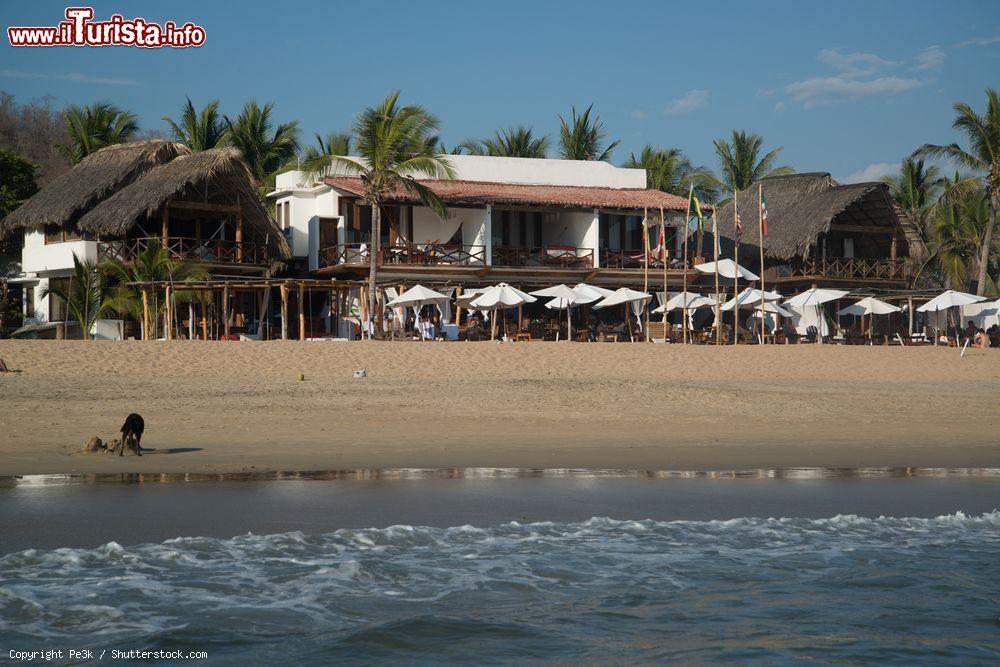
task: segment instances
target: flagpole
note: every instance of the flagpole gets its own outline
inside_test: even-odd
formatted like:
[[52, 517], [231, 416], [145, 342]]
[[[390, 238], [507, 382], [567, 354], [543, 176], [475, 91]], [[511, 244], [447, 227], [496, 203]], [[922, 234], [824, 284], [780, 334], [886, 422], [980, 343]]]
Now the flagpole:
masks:
[[[649, 245], [648, 222], [648, 209], [644, 208], [643, 226], [644, 248], [644, 292], [648, 293], [648, 286], [649, 278], [648, 274], [650, 250]], [[649, 335], [649, 307], [645, 308], [645, 328], [644, 326], [645, 340], [648, 344], [650, 340]]]
[[718, 229], [716, 211], [713, 210], [713, 248], [715, 267], [715, 315], [716, 341], [717, 345], [721, 345], [722, 341], [721, 336], [721, 320], [720, 297], [720, 291], [718, 265], [719, 259], [719, 250]]
[[734, 274], [734, 310], [733, 320], [734, 324], [733, 337], [733, 344], [738, 346], [738, 317], [739, 305], [738, 301], [739, 257], [739, 248], [741, 237], [738, 213], [737, 208], [737, 192], [734, 186], [733, 193], [734, 225], [735, 233], [735, 240], [734, 261], [735, 265]]
[[682, 298], [682, 336], [683, 344], [687, 345], [688, 337], [688, 320], [687, 295], [688, 247], [690, 210], [693, 193], [693, 183], [689, 187], [689, 194], [687, 204], [687, 208], [684, 220], [684, 241], [683, 250], [684, 254], [683, 263], [684, 272]]
[[663, 266], [663, 290], [664, 292], [662, 304], [664, 308], [663, 318], [664, 328], [664, 343], [670, 342], [667, 329], [668, 319], [668, 315], [665, 306], [668, 297], [667, 282], [667, 275], [668, 257], [666, 249], [666, 238], [664, 212], [662, 206], [659, 208], [660, 218], [660, 249], [661, 259]]
[[760, 344], [764, 345], [765, 337], [765, 309], [764, 305], [765, 301], [764, 293], [765, 289], [764, 266], [764, 229], [763, 206], [762, 183], [758, 183], [759, 232], [760, 258], [760, 290], [761, 294], [760, 315], [761, 319], [760, 324]]

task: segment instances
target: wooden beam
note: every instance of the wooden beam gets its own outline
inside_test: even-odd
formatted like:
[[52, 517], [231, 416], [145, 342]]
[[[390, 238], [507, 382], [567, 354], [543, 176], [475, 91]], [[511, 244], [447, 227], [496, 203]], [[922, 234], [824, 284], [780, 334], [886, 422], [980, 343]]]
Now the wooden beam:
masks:
[[299, 331], [299, 340], [304, 341], [306, 337], [305, 325], [304, 294], [305, 294], [304, 285], [300, 282], [298, 293], [298, 309]]
[[183, 201], [172, 201], [168, 203], [168, 208], [205, 212], [234, 214], [239, 213], [241, 209], [239, 205], [227, 205], [197, 202]]
[[288, 287], [286, 283], [282, 283], [280, 287], [281, 305], [281, 340], [288, 340]]
[[888, 235], [897, 233], [897, 229], [893, 226], [857, 225], [832, 225], [829, 230], [830, 233], [839, 232], [867, 234], [883, 234]]
[[165, 290], [166, 309], [165, 312], [165, 339], [168, 341], [172, 340], [173, 320], [172, 290], [172, 286], [168, 284]]
[[224, 284], [222, 294], [222, 311], [224, 335], [228, 341], [230, 334], [229, 303], [229, 286]]
[[209, 340], [208, 325], [207, 313], [208, 305], [205, 301], [201, 301], [201, 314], [202, 334], [203, 340]]
[[169, 206], [164, 206], [162, 211], [161, 230], [161, 244], [164, 249], [168, 249], [169, 225]]

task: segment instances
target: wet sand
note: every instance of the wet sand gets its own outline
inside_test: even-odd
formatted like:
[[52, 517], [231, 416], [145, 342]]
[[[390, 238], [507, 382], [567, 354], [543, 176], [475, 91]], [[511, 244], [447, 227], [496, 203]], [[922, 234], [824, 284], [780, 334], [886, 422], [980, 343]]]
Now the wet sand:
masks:
[[[962, 359], [956, 349], [817, 346], [725, 347], [556, 343], [296, 343], [0, 341], [0, 357], [17, 372], [0, 376], [0, 475], [41, 473], [220, 472], [408, 467], [462, 467], [700, 469], [897, 466], [938, 467], [1000, 467], [1000, 350], [969, 350]], [[118, 457], [77, 453], [91, 435], [112, 439], [126, 414], [136, 411], [146, 418], [145, 455]], [[364, 367], [368, 378], [353, 379], [352, 372]]]

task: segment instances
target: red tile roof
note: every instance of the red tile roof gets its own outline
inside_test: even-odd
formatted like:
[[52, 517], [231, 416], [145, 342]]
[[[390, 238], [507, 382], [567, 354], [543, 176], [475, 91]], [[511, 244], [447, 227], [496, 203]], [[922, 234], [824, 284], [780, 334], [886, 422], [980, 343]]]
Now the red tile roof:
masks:
[[[651, 189], [519, 184], [479, 181], [449, 180], [420, 180], [422, 184], [430, 188], [442, 198], [446, 205], [460, 206], [511, 205], [534, 206], [553, 206], [637, 210], [645, 208], [684, 211], [687, 206], [686, 198]], [[333, 176], [322, 179], [326, 184], [355, 195], [362, 196], [365, 190], [361, 179], [357, 177]], [[403, 189], [392, 194], [391, 201], [395, 203], [416, 203], [420, 201], [418, 196]]]

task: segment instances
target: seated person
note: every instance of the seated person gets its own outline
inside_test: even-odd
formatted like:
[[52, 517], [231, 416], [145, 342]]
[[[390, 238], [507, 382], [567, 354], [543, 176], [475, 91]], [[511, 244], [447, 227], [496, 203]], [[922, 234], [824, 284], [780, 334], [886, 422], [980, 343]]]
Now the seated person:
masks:
[[974, 336], [972, 338], [972, 343], [973, 347], [984, 349], [988, 348], [990, 345], [990, 340], [986, 333], [983, 329], [978, 329]]
[[973, 339], [980, 330], [978, 328], [972, 320], [969, 320], [966, 328], [964, 333], [966, 338]]

